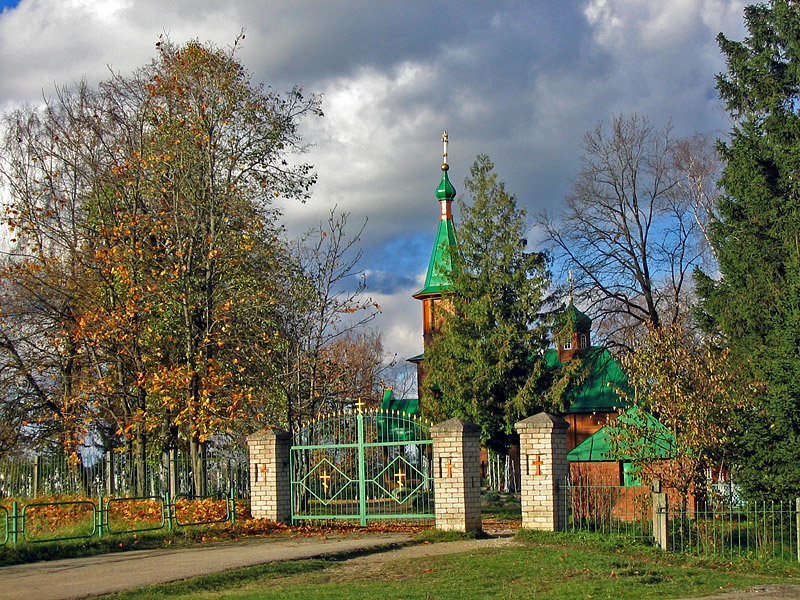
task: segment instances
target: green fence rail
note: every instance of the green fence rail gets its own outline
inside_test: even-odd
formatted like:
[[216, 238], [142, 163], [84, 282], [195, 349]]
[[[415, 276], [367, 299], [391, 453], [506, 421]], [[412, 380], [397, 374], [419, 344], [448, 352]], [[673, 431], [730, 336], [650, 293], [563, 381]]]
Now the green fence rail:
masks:
[[716, 556], [728, 558], [752, 558], [798, 561], [798, 513], [797, 502], [749, 502], [741, 501], [731, 502], [713, 498], [705, 501], [695, 501], [685, 506], [670, 504], [668, 508], [668, 547], [671, 551], [706, 556]]
[[[168, 494], [164, 496], [124, 497], [100, 497], [96, 500], [81, 499], [45, 502], [33, 502], [21, 505], [17, 500], [11, 501], [11, 510], [0, 504], [0, 521], [4, 522], [5, 532], [0, 546], [22, 542], [34, 544], [141, 532], [192, 526], [211, 523], [235, 522], [236, 503], [234, 491], [200, 497], [185, 495], [171, 499]], [[225, 503], [225, 518], [192, 518], [197, 506], [193, 501], [210, 499]], [[151, 503], [152, 520], [126, 517], [125, 507], [144, 502]], [[186, 511], [187, 519], [178, 518], [181, 510]]]

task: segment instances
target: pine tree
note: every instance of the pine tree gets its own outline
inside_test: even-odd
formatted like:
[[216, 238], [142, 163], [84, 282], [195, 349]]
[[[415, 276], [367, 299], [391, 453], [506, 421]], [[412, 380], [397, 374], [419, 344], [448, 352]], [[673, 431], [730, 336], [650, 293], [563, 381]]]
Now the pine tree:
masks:
[[745, 8], [745, 20], [750, 35], [738, 43], [719, 34], [718, 41], [727, 61], [727, 72], [717, 76], [717, 89], [735, 123], [728, 142], [719, 144], [726, 165], [721, 181], [725, 194], [719, 208], [720, 216], [711, 238], [718, 254], [721, 278], [717, 281], [701, 273], [697, 277], [706, 327], [722, 334], [743, 374], [764, 385], [765, 392], [754, 399], [753, 408], [739, 414], [739, 427], [733, 443], [736, 482], [751, 496], [769, 499], [794, 497], [800, 494], [800, 292], [800, 119], [797, 113], [800, 98], [800, 4], [794, 1], [778, 0]]
[[503, 182], [498, 181], [492, 161], [486, 155], [479, 155], [472, 167], [464, 186], [473, 201], [470, 206], [459, 200], [461, 221], [451, 277], [453, 292], [441, 310], [445, 311], [441, 328], [426, 350], [427, 385], [435, 384], [438, 388], [430, 391], [424, 404], [434, 419], [462, 417], [482, 426], [482, 443], [494, 451], [505, 452], [509, 446], [515, 422], [534, 413], [539, 407], [539, 383], [543, 370], [541, 352], [546, 346], [546, 329], [539, 315], [543, 297], [549, 281], [544, 255], [526, 251], [524, 210], [518, 208], [514, 196], [507, 193]]

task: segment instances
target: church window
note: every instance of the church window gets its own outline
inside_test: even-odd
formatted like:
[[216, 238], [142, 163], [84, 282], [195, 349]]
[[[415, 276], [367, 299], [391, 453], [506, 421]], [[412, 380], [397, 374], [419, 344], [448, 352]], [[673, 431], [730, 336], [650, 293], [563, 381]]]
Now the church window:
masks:
[[571, 340], [565, 342], [563, 348], [566, 350], [570, 350], [572, 349], [572, 345]]
[[581, 334], [579, 343], [580, 349], [585, 349], [587, 346], [587, 337], [585, 334]]

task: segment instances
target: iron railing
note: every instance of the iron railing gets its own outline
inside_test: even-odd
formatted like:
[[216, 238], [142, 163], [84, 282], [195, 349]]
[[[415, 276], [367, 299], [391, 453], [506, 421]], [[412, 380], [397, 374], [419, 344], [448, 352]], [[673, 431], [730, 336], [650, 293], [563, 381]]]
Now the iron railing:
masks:
[[[95, 455], [76, 462], [62, 455], [41, 456], [0, 460], [0, 497], [29, 498], [58, 495], [79, 495], [88, 497], [145, 495], [152, 496], [162, 496], [168, 492], [195, 495], [208, 490], [232, 490], [237, 498], [249, 498], [249, 468], [247, 451], [239, 448], [210, 452], [200, 467], [204, 490], [197, 490], [193, 463], [186, 455], [176, 455], [171, 459], [146, 463], [144, 476], [145, 490], [139, 490], [137, 484], [137, 465], [126, 453], [108, 453], [104, 455]], [[170, 490], [171, 479], [175, 484], [175, 489]]]

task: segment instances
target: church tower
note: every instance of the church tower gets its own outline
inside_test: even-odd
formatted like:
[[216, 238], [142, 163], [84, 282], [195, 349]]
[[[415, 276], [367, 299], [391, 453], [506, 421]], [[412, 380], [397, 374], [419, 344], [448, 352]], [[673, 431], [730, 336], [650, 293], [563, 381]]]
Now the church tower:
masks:
[[556, 319], [555, 338], [558, 361], [562, 363], [567, 363], [575, 357], [583, 357], [591, 348], [591, 342], [590, 338], [592, 325], [591, 319], [585, 314], [576, 308], [573, 301], [572, 284], [572, 271], [569, 275], [569, 303], [566, 310]]
[[[435, 193], [440, 205], [440, 216], [437, 233], [427, 271], [424, 287], [412, 296], [421, 301], [423, 310], [423, 342], [426, 350], [441, 323], [440, 312], [441, 305], [447, 302], [447, 295], [452, 289], [450, 274], [453, 268], [452, 253], [456, 243], [451, 204], [456, 196], [456, 191], [448, 177], [449, 166], [447, 160], [448, 136], [446, 131], [442, 135], [443, 148], [442, 179]], [[418, 394], [420, 398], [425, 375], [424, 354], [408, 359], [417, 365]]]

